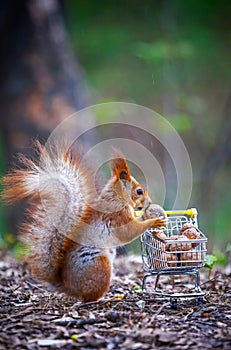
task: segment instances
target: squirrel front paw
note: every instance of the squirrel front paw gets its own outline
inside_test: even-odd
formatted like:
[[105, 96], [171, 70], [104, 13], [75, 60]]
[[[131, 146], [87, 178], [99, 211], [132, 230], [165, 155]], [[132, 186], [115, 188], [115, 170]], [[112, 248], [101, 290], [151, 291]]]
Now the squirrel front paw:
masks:
[[153, 220], [153, 225], [150, 227], [159, 229], [160, 228], [167, 225], [167, 221], [168, 222], [166, 213], [162, 207], [156, 204], [150, 204], [146, 209], [144, 214], [143, 217], [144, 220], [151, 219]]
[[167, 225], [168, 221], [166, 217], [162, 216], [159, 217], [151, 219], [153, 220], [153, 223], [152, 228], [155, 228], [160, 229], [162, 227]]

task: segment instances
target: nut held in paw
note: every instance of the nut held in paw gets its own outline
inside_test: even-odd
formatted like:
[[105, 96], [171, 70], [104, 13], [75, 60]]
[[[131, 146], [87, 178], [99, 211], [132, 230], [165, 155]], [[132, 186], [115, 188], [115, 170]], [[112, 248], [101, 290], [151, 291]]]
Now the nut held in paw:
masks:
[[167, 217], [166, 213], [162, 207], [156, 204], [152, 204], [147, 207], [143, 216], [143, 218], [144, 220], [157, 217], [161, 217], [167, 218]]

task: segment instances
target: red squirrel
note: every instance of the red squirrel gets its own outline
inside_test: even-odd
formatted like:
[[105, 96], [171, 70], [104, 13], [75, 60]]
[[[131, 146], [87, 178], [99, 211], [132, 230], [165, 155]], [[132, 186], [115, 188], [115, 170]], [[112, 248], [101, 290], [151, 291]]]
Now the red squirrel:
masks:
[[28, 251], [26, 260], [35, 276], [53, 285], [60, 291], [71, 295], [84, 302], [98, 300], [109, 290], [115, 252], [115, 246], [127, 244], [139, 236], [150, 227], [160, 228], [166, 224], [166, 219], [162, 217], [153, 218], [141, 221], [134, 216], [134, 210], [145, 209], [152, 202], [145, 188], [132, 177], [127, 163], [122, 153], [118, 150], [114, 150], [110, 166], [111, 170], [111, 177], [98, 195], [93, 186], [93, 173], [81, 159], [81, 154], [73, 155], [71, 151], [57, 144], [52, 148], [48, 150], [37, 141], [36, 146], [38, 158], [37, 162], [21, 155], [22, 168], [12, 170], [2, 179], [3, 187], [2, 198], [6, 203], [10, 204], [25, 198], [29, 198], [29, 205], [26, 222], [21, 225], [20, 233], [21, 240], [26, 244]]

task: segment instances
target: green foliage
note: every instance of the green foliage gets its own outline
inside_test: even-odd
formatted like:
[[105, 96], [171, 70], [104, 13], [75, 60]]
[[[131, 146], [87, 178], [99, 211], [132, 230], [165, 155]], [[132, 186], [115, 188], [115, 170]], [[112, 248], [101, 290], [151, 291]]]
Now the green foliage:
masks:
[[166, 41], [157, 41], [153, 43], [146, 43], [142, 42], [134, 44], [134, 54], [138, 57], [142, 59], [146, 62], [150, 64], [157, 64], [162, 63], [165, 61], [174, 59], [181, 60], [187, 60], [194, 55], [195, 52], [192, 43], [184, 41], [171, 43]]
[[134, 291], [135, 289], [136, 291], [141, 289], [139, 285], [135, 285], [134, 287]]
[[[189, 152], [193, 168], [194, 176], [192, 206], [201, 207], [201, 191], [208, 178], [201, 176], [209, 154], [216, 146], [222, 124], [225, 100], [228, 92], [231, 88], [230, 49], [231, 38], [229, 24], [230, 5], [228, 1], [191, 0], [187, 1], [176, 0], [160, 2], [131, 0], [111, 2], [104, 0], [96, 3], [70, 0], [67, 6], [69, 28], [77, 57], [84, 68], [90, 86], [96, 91], [95, 98], [96, 102], [119, 100], [138, 103], [151, 108], [164, 115], [182, 136]], [[209, 249], [213, 250], [215, 245], [222, 250], [229, 240], [231, 226], [230, 219], [231, 196], [229, 191], [230, 175], [230, 167], [227, 163], [217, 174], [213, 185], [213, 201], [209, 200], [203, 210], [199, 209], [199, 217], [202, 228], [208, 237]], [[107, 113], [96, 116], [105, 123], [108, 117]]]
[[229, 260], [229, 256], [231, 251], [231, 246], [230, 242], [227, 246], [226, 250], [224, 252], [218, 251], [216, 251], [212, 254], [207, 255], [206, 258], [205, 267], [210, 269], [211, 271], [215, 265], [224, 266], [226, 266]]
[[77, 341], [78, 339], [78, 334], [72, 334], [71, 337], [72, 340]]
[[217, 262], [218, 259], [217, 258], [214, 254], [210, 254], [212, 255], [207, 255], [206, 258], [205, 267], [211, 269], [212, 269]]
[[175, 129], [176, 130], [179, 132], [184, 132], [189, 131], [192, 127], [191, 119], [190, 119], [189, 115], [183, 114], [176, 114], [174, 115], [167, 115], [166, 117]]
[[112, 117], [116, 115], [118, 112], [118, 108], [117, 110], [116, 105], [112, 104], [104, 104], [102, 109], [101, 106], [96, 107], [94, 111], [95, 112], [95, 116], [97, 121], [102, 123], [106, 122], [105, 123], [110, 121], [114, 119]]

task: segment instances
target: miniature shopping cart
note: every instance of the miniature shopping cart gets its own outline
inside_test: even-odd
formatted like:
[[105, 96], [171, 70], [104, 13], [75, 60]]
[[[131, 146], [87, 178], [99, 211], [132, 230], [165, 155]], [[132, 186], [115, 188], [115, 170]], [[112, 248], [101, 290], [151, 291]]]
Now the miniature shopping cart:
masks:
[[[206, 255], [206, 245], [207, 239], [203, 233], [198, 229], [197, 212], [196, 208], [192, 208], [187, 210], [171, 211], [166, 211], [168, 218], [168, 222], [167, 227], [162, 230], [152, 229], [145, 231], [141, 237], [141, 243], [143, 267], [146, 272], [143, 279], [142, 289], [146, 291], [146, 287], [147, 277], [156, 276], [153, 293], [165, 297], [169, 297], [172, 303], [172, 306], [177, 305], [177, 298], [182, 298], [186, 297], [200, 299], [205, 295], [200, 288], [200, 280], [199, 269], [204, 266]], [[195, 283], [193, 290], [183, 293], [174, 292], [158, 289], [159, 280], [162, 275], [193, 275]], [[180, 238], [182, 226], [187, 223], [193, 224], [198, 233], [198, 239], [196, 239], [184, 240], [184, 236]], [[160, 238], [163, 231], [167, 238], [165, 239]]]

